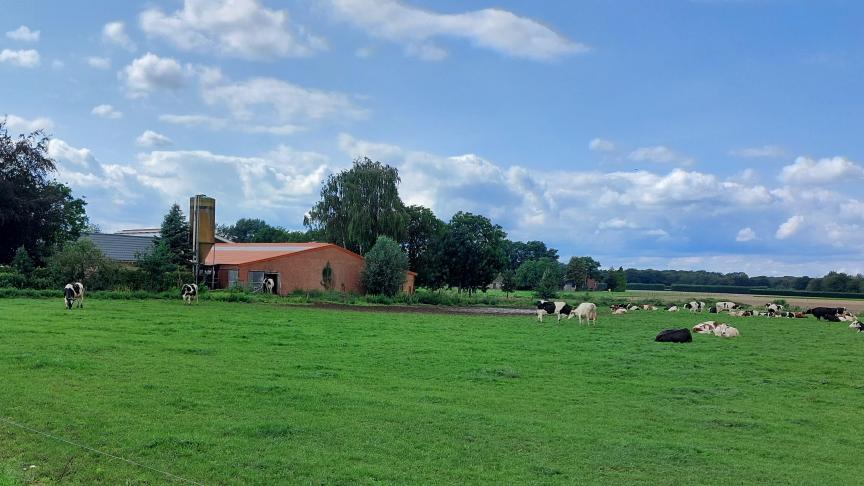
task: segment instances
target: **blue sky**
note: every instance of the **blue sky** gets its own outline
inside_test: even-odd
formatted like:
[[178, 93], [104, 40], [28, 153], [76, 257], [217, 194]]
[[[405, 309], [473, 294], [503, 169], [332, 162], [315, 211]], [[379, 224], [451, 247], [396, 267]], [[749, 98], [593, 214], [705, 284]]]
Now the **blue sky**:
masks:
[[53, 137], [50, 149], [60, 168], [59, 178], [87, 199], [90, 218], [106, 230], [158, 225], [168, 206], [198, 192], [215, 196], [220, 223], [252, 216], [298, 230], [326, 175], [347, 167], [354, 156], [365, 155], [400, 168], [403, 200], [430, 206], [445, 221], [457, 210], [480, 212], [503, 226], [512, 239], [542, 239], [563, 255], [593, 255], [605, 266], [699, 269], [769, 275], [864, 272], [864, 198], [858, 190], [864, 178], [862, 132], [864, 69], [864, 3], [850, 1], [735, 0], [519, 2], [511, 1], [328, 0], [287, 2], [242, 0], [24, 2], [0, 0], [4, 15], [0, 20], [0, 110], [14, 133], [44, 127]]

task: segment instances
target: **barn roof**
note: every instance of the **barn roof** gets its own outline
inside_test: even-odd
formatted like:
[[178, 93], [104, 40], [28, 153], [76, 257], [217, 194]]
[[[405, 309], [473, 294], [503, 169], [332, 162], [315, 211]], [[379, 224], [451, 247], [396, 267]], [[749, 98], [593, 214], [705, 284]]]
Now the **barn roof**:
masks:
[[129, 263], [137, 261], [136, 254], [149, 252], [152, 248], [155, 240], [153, 237], [145, 236], [137, 236], [121, 234], [114, 234], [94, 233], [81, 237], [89, 239], [100, 249], [105, 256], [113, 260], [121, 262]]
[[280, 257], [291, 256], [325, 248], [333, 248], [362, 259], [361, 256], [334, 244], [328, 243], [308, 242], [310, 243], [216, 243], [213, 249], [209, 252], [205, 261], [205, 265], [236, 265], [271, 259]]

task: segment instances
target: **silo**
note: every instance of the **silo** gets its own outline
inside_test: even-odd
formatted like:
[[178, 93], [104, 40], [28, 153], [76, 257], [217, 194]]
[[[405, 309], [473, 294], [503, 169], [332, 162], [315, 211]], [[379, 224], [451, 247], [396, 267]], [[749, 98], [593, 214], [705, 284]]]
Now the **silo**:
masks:
[[197, 195], [190, 198], [190, 227], [192, 235], [193, 264], [195, 268], [196, 282], [198, 274], [198, 265], [204, 262], [208, 254], [214, 246], [215, 242], [215, 227], [216, 223], [215, 212], [215, 199], [204, 195]]

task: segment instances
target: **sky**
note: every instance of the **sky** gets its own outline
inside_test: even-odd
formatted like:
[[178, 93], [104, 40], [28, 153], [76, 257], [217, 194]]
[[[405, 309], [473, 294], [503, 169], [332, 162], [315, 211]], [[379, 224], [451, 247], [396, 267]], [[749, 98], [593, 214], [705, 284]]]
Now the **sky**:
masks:
[[500, 224], [512, 240], [543, 240], [563, 257], [591, 255], [605, 267], [744, 271], [751, 275], [823, 275], [829, 271], [864, 272], [864, 146], [862, 142], [864, 107], [864, 3], [856, 1], [736, 0], [576, 0], [568, 2], [409, 0], [201, 0], [48, 2], [0, 0], [0, 114], [14, 134], [42, 128], [52, 136], [48, 151], [58, 164], [57, 178], [87, 200], [88, 217], [105, 231], [158, 226], [172, 202], [188, 208], [188, 196], [201, 193], [216, 197], [219, 223], [250, 217], [301, 230], [303, 215], [317, 201], [322, 181], [363, 155], [399, 168], [404, 202], [428, 206], [444, 221], [460, 210], [483, 214]]

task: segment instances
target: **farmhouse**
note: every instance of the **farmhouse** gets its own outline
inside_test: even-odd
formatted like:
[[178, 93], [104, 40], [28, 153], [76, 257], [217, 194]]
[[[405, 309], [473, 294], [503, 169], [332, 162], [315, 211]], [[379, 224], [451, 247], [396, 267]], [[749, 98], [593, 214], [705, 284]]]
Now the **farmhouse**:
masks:
[[[214, 288], [230, 288], [236, 286], [246, 286], [254, 290], [259, 290], [265, 278], [273, 278], [277, 294], [285, 295], [297, 290], [331, 290], [355, 293], [363, 292], [360, 275], [364, 264], [363, 257], [335, 244], [311, 242], [307, 243], [215, 243], [207, 254], [204, 265], [214, 270], [210, 275], [214, 280], [206, 283]], [[408, 271], [403, 289], [407, 293], [413, 293], [416, 273]], [[325, 283], [324, 270], [330, 264], [330, 281]]]

